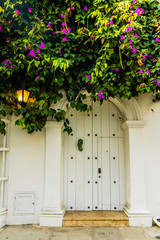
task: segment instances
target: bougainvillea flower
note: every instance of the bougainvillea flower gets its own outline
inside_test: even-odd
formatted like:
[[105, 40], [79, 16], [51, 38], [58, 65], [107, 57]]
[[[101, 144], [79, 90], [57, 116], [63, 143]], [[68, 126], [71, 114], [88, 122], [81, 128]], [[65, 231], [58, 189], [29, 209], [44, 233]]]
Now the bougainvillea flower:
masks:
[[92, 84], [91, 83], [91, 81], [88, 81], [88, 85]]
[[109, 25], [109, 22], [107, 22], [107, 25]]
[[119, 68], [118, 68], [114, 70], [117, 72], [119, 72]]
[[75, 10], [75, 7], [73, 6], [72, 5], [70, 9], [72, 10]]
[[143, 15], [144, 13], [144, 9], [142, 8], [141, 7], [140, 11]]
[[41, 42], [41, 45], [40, 43], [39, 48], [42, 48], [40, 49], [45, 48], [45, 44]]
[[88, 79], [92, 78], [91, 77], [91, 75], [88, 75]]
[[64, 18], [65, 15], [63, 14], [61, 14], [61, 18]]
[[132, 19], [131, 19], [126, 23], [131, 23], [132, 21]]
[[131, 4], [136, 4], [136, 0], [133, 0], [133, 3]]
[[143, 58], [144, 59], [146, 59], [148, 57], [144, 55]]
[[20, 13], [20, 11], [18, 10], [16, 10], [16, 15], [19, 15]]
[[25, 49], [27, 50], [29, 47], [29, 45], [27, 45]]
[[53, 61], [51, 61], [50, 63], [51, 67], [53, 65]]
[[135, 37], [138, 38], [139, 38], [139, 35], [135, 34]]
[[77, 48], [74, 48], [74, 51], [77, 51]]
[[94, 37], [95, 36], [91, 35], [90, 38], [93, 39]]
[[2, 28], [0, 25], [0, 30], [1, 32]]
[[40, 79], [40, 76], [37, 76], [37, 79]]
[[51, 26], [48, 22], [48, 25], [46, 25], [50, 28], [48, 29], [51, 29]]
[[128, 29], [129, 31], [133, 30], [133, 27], [129, 26]]
[[135, 12], [135, 14], [140, 15], [141, 12], [139, 8], [137, 8]]
[[133, 49], [132, 45], [129, 45], [130, 48]]
[[134, 36], [134, 33], [131, 34]]
[[57, 50], [59, 51], [57, 52], [61, 54], [61, 50]]
[[123, 32], [126, 33], [124, 32], [128, 32], [128, 28], [126, 28]]
[[154, 59], [155, 63], [157, 60], [158, 59]]
[[67, 30], [64, 28], [62, 29], [61, 27], [61, 31], [63, 34], [67, 34]]
[[158, 36], [157, 38], [156, 36], [155, 41], [158, 42], [159, 40]]
[[113, 70], [113, 68], [111, 68], [111, 73]]
[[30, 12], [32, 12], [32, 8], [28, 8], [28, 12], [32, 13]]
[[40, 59], [40, 57], [37, 57], [38, 62]]
[[157, 79], [154, 79], [154, 80], [158, 86], [159, 84], [160, 86], [160, 84], [159, 80], [158, 82]]
[[6, 59], [5, 58], [4, 63], [8, 63], [8, 60]]
[[137, 50], [136, 47], [133, 47], [133, 48], [132, 52], [135, 53], [136, 53]]
[[55, 35], [57, 34], [53, 31], [52, 34]]
[[9, 61], [10, 66], [12, 63], [12, 61]]
[[150, 72], [148, 68], [146, 71], [147, 74], [150, 74]]
[[9, 42], [9, 41], [8, 37], [5, 41], [5, 42]]
[[10, 68], [13, 69], [14, 68], [11, 64]]
[[123, 34], [121, 37], [121, 41], [124, 40], [125, 36]]
[[5, 68], [7, 66], [4, 65], [1, 67]]
[[142, 74], [143, 72], [142, 68], [139, 72], [139, 74]]
[[62, 26], [65, 26], [66, 25], [65, 22], [62, 22]]
[[37, 49], [36, 51], [39, 55], [40, 53], [40, 49]]
[[63, 37], [63, 41], [67, 41], [67, 38], [65, 37]]
[[152, 56], [151, 52], [148, 56], [150, 59]]
[[71, 29], [69, 25], [67, 28], [68, 33], [69, 32], [71, 32], [72, 28]]
[[110, 20], [110, 24], [113, 25], [114, 24], [112, 20]]
[[132, 40], [129, 40], [129, 43], [130, 45], [133, 44]]
[[104, 98], [106, 97], [102, 94], [103, 90], [100, 90], [98, 94], [98, 100], [102, 99], [100, 98]]
[[131, 5], [128, 7], [131, 9], [133, 9], [133, 6]]
[[84, 6], [84, 10], [87, 11], [88, 11], [88, 7], [86, 6]]

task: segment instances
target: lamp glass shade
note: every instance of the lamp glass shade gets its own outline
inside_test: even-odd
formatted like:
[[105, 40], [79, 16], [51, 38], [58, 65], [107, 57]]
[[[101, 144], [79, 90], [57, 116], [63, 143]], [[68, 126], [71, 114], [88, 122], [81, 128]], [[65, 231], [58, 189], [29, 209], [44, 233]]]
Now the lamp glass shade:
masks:
[[23, 90], [18, 90], [17, 93], [18, 97], [18, 101], [21, 102], [27, 103], [28, 101], [28, 97], [29, 99], [30, 92], [27, 91], [22, 89]]

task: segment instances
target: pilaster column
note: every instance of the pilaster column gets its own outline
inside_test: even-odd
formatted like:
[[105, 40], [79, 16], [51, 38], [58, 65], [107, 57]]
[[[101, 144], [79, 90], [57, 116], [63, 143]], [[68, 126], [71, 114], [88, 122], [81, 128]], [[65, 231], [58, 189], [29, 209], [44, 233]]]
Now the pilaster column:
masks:
[[125, 142], [124, 146], [125, 156], [125, 166], [126, 188], [126, 205], [124, 209], [129, 218], [129, 222], [130, 226], [152, 226], [152, 218], [151, 214], [147, 208], [146, 204], [145, 185], [145, 170], [144, 161], [143, 138], [143, 128], [145, 125], [145, 121], [127, 121], [122, 124], [122, 128], [124, 129]]
[[51, 226], [55, 227], [62, 226], [62, 222], [65, 211], [65, 208], [63, 204], [63, 143], [62, 130], [63, 122], [49, 121], [46, 125], [46, 141], [45, 164], [45, 172], [44, 195], [44, 199], [43, 208], [40, 215], [40, 225], [43, 226]]

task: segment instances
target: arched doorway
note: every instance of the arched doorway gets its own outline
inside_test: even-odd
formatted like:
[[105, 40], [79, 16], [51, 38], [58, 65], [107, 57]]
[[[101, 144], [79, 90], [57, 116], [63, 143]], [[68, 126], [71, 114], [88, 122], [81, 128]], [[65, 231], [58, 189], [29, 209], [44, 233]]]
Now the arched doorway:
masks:
[[[99, 102], [90, 102], [91, 100], [87, 98], [87, 102], [92, 105], [92, 112], [78, 112], [74, 109], [70, 108], [67, 113], [68, 118], [72, 127], [73, 131], [69, 137], [65, 132], [64, 141], [64, 204], [68, 210], [90, 210], [114, 210], [116, 211], [123, 210], [125, 203], [125, 191], [124, 168], [124, 161], [123, 130], [120, 128], [123, 121], [122, 115], [116, 106], [110, 101], [105, 101], [101, 106]], [[83, 142], [82, 149], [78, 149], [77, 143], [81, 138]]]

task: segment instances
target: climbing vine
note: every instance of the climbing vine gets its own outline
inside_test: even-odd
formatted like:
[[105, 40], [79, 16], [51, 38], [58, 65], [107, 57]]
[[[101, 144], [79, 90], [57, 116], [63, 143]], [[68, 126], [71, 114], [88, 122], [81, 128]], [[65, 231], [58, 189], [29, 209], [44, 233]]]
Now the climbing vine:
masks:
[[[64, 120], [65, 131], [71, 132], [65, 111], [54, 107], [59, 102], [66, 97], [72, 108], [76, 108], [79, 111], [86, 111], [91, 108], [83, 103], [88, 92], [93, 100], [102, 102], [110, 97], [131, 98], [146, 92], [156, 92], [156, 100], [159, 100], [160, 77], [159, 73], [160, 63], [160, 4], [158, 0], [130, 0], [126, 1], [104, 0], [83, 0], [79, 1], [65, 0], [57, 0], [53, 2], [48, 0], [41, 1], [31, 0], [0, 0], [0, 7], [0, 116], [2, 117], [13, 114], [19, 118], [15, 123], [30, 133], [34, 131], [40, 131], [45, 126], [47, 119], [51, 117], [59, 121]], [[24, 89], [30, 91], [30, 98], [35, 99], [20, 107], [18, 103], [18, 99], [17, 90]], [[0, 119], [0, 132], [5, 134], [5, 123]]]

